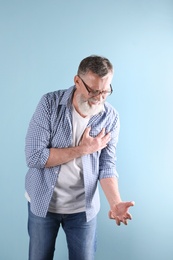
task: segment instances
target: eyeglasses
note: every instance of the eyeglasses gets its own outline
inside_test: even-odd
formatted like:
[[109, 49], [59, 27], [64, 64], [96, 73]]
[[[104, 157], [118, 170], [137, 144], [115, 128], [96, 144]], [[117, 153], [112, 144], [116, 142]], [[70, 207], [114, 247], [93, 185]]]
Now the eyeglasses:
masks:
[[83, 83], [85, 87], [88, 92], [88, 95], [91, 97], [95, 97], [101, 94], [103, 96], [101, 97], [106, 97], [112, 94], [113, 91], [111, 83], [110, 86], [110, 91], [105, 91], [93, 90], [84, 82], [82, 78], [78, 75], [78, 76], [81, 80]]

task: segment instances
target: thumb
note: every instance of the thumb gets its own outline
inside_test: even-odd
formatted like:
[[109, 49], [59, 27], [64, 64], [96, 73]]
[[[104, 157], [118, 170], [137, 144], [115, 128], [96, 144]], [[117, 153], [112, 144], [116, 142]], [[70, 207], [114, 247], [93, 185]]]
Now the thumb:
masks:
[[129, 201], [131, 202], [125, 202], [125, 205], [127, 208], [135, 205], [135, 202], [133, 201]]
[[114, 219], [114, 214], [113, 216], [111, 209], [108, 214], [108, 215], [110, 219]]
[[91, 125], [90, 127], [87, 127], [84, 132], [85, 137], [86, 136], [89, 136], [89, 133], [91, 129]]

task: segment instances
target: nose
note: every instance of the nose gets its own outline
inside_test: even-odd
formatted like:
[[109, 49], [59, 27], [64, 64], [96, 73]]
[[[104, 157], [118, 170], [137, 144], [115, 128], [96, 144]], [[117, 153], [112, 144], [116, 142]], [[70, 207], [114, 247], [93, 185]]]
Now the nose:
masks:
[[103, 100], [103, 96], [101, 91], [97, 96], [94, 97], [94, 99], [98, 101], [102, 101]]

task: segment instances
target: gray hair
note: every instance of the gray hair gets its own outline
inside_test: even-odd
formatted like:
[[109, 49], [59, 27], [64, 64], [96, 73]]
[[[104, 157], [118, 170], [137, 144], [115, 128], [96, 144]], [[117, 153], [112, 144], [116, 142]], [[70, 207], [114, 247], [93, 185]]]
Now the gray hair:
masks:
[[104, 77], [106, 75], [110, 72], [113, 72], [113, 66], [110, 61], [106, 58], [101, 56], [93, 55], [92, 55], [85, 58], [80, 62], [77, 73], [79, 75], [84, 75], [90, 71], [95, 74], [96, 74], [100, 77]]

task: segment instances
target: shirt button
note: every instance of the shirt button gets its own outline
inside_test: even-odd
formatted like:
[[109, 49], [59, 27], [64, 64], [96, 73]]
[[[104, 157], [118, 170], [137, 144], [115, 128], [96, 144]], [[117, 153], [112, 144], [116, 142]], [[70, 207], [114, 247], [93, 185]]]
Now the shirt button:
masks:
[[54, 188], [54, 185], [52, 185], [52, 188]]

